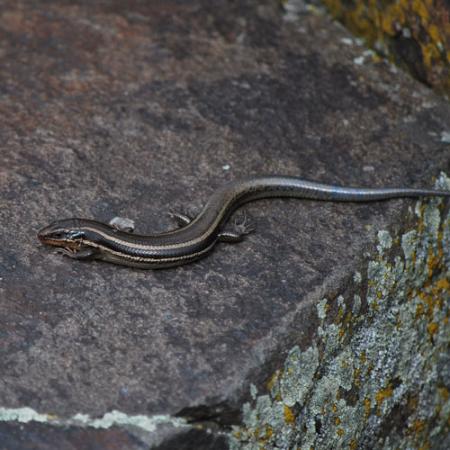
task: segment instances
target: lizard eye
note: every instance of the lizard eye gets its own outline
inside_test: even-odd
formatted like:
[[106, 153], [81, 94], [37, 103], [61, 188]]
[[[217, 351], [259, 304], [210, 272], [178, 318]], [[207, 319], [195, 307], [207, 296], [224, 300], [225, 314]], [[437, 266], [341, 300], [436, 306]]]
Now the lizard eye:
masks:
[[62, 231], [56, 231], [52, 233], [52, 238], [59, 239], [63, 239], [65, 237], [65, 233]]

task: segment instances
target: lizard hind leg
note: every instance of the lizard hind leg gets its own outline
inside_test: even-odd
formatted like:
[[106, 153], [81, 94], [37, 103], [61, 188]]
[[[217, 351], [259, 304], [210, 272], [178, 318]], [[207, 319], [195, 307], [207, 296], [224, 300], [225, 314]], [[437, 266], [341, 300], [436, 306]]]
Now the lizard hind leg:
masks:
[[242, 241], [246, 235], [252, 233], [255, 229], [250, 221], [245, 214], [239, 219], [235, 219], [231, 230], [224, 230], [219, 233], [218, 237], [219, 241], [223, 242], [232, 243], [237, 243]]
[[198, 214], [194, 209], [183, 209], [179, 211], [170, 210], [168, 214], [171, 219], [173, 219], [180, 228], [184, 227], [190, 224], [195, 218]]
[[192, 221], [193, 220], [191, 216], [186, 213], [171, 211], [168, 214], [170, 218], [175, 220], [175, 221], [179, 227], [183, 227], [191, 223]]

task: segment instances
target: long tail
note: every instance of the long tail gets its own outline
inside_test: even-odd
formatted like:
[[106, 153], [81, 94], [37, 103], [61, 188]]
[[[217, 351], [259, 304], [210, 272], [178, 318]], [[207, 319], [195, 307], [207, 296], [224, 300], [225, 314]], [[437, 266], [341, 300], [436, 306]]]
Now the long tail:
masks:
[[233, 183], [224, 189], [224, 191], [233, 192], [235, 199], [241, 204], [258, 198], [273, 197], [293, 197], [317, 200], [351, 202], [364, 202], [406, 197], [422, 197], [429, 196], [450, 197], [450, 191], [425, 189], [403, 188], [373, 188], [343, 187], [313, 182], [294, 177], [276, 176], [252, 178]]
[[206, 230], [221, 226], [227, 219], [231, 213], [245, 203], [255, 200], [272, 197], [292, 197], [304, 199], [338, 202], [363, 202], [376, 201], [406, 197], [420, 197], [431, 196], [450, 197], [450, 191], [423, 189], [401, 188], [366, 188], [342, 187], [307, 181], [296, 177], [278, 176], [268, 176], [264, 177], [258, 177], [235, 181], [227, 184], [216, 190], [209, 199], [202, 211], [184, 230], [189, 231], [195, 227]]

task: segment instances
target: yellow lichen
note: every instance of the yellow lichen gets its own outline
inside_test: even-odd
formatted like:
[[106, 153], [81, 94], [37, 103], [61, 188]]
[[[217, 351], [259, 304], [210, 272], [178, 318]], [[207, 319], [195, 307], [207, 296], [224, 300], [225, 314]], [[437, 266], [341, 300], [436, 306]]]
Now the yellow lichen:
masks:
[[443, 386], [438, 388], [438, 392], [445, 402], [448, 401], [450, 395], [448, 390], [447, 387]]
[[295, 423], [295, 419], [296, 419], [295, 415], [290, 407], [286, 405], [284, 405], [284, 419], [286, 423], [291, 424], [291, 425]]
[[424, 430], [426, 425], [424, 421], [422, 420], [417, 419], [415, 420], [414, 420], [410, 427], [411, 431], [412, 431], [416, 434], [418, 434]]
[[367, 360], [367, 356], [365, 351], [362, 351], [360, 355], [360, 360], [363, 365], [365, 364]]
[[419, 298], [423, 301], [424, 305], [426, 305], [427, 309], [426, 310], [426, 314], [430, 322], [433, 318], [434, 313], [434, 309], [436, 306], [440, 307], [441, 305], [441, 301], [440, 296], [436, 295], [433, 293], [433, 289], [431, 289], [431, 294], [427, 288], [427, 291], [422, 291], [418, 293]]
[[436, 282], [436, 287], [439, 289], [444, 291], [445, 292], [450, 292], [450, 283], [448, 279], [444, 278], [445, 279], [441, 279]]
[[430, 441], [426, 441], [417, 449], [420, 450], [431, 450], [431, 446], [429, 442]]
[[418, 303], [416, 307], [416, 309], [415, 316], [416, 320], [420, 317], [424, 315], [425, 308], [424, 307], [423, 303]]
[[[341, 0], [324, 0], [331, 13], [345, 24], [350, 30], [366, 39], [369, 44], [383, 50], [392, 60], [398, 60], [402, 58], [398, 51], [398, 39], [404, 30], [408, 30], [410, 37], [407, 38], [418, 44], [421, 52], [420, 56], [425, 75], [426, 81], [441, 89], [450, 91], [450, 37], [449, 8], [446, 4], [439, 0], [401, 0], [391, 1], [363, 0], [356, 2], [345, 2]], [[409, 66], [414, 73], [413, 64], [417, 65], [421, 61], [404, 60], [404, 65]]]
[[377, 411], [379, 415], [381, 412], [381, 407], [384, 401], [389, 398], [392, 397], [393, 393], [393, 389], [391, 384], [388, 384], [388, 386], [378, 391], [375, 395], [375, 399], [377, 407]]
[[279, 369], [275, 371], [275, 372], [266, 383], [267, 389], [271, 392], [273, 388], [278, 381], [281, 376], [282, 371]]
[[438, 332], [439, 326], [437, 323], [433, 322], [427, 325], [427, 330], [430, 336], [432, 337]]
[[370, 398], [365, 398], [363, 402], [364, 406], [365, 417], [366, 419], [369, 417], [371, 410], [371, 402]]
[[431, 24], [428, 29], [428, 32], [430, 36], [434, 42], [440, 42], [441, 40], [440, 32], [438, 28], [435, 24]]
[[273, 431], [272, 427], [271, 427], [268, 425], [266, 425], [265, 436], [264, 435], [265, 439], [265, 440], [269, 440], [272, 436], [273, 435]]
[[336, 432], [341, 438], [345, 433], [344, 429], [342, 428], [338, 428]]
[[429, 13], [426, 6], [424, 4], [422, 0], [412, 0], [411, 5], [413, 11], [420, 17], [421, 21], [425, 24], [427, 24], [429, 20]]

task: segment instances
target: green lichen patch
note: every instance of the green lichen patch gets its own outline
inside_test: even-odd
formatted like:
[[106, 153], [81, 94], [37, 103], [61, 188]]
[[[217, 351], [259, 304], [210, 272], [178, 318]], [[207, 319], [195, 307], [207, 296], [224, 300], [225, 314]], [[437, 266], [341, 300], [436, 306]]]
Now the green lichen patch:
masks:
[[[304, 352], [297, 346], [291, 349], [284, 363], [271, 379], [269, 392], [254, 396], [254, 401], [243, 406], [243, 423], [230, 435], [230, 446], [233, 450], [292, 449], [444, 448], [449, 431], [450, 415], [450, 324], [450, 214], [444, 215], [442, 199], [433, 199], [417, 205], [418, 226], [394, 239], [387, 231], [378, 232], [377, 254], [368, 262], [366, 295], [362, 299], [357, 293], [350, 298], [337, 296], [338, 314], [330, 318], [329, 303], [336, 301], [323, 299], [317, 306], [319, 325], [316, 339]], [[450, 179], [442, 174], [436, 186], [450, 190]], [[362, 277], [358, 276], [354, 280], [356, 292], [361, 292]]]

